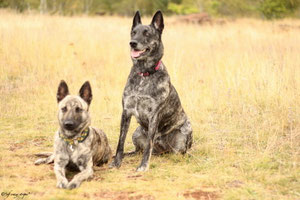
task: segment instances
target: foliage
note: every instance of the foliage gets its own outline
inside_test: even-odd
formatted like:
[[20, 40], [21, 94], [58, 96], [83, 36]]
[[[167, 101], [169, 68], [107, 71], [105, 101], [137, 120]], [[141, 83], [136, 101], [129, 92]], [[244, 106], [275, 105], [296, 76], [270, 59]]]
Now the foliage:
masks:
[[16, 10], [19, 12], [23, 12], [29, 10], [40, 10], [42, 13], [47, 12], [54, 15], [56, 13], [65, 15], [86, 14], [103, 14], [114, 15], [112, 14], [131, 16], [136, 10], [140, 10], [145, 15], [151, 15], [158, 9], [167, 14], [187, 14], [201, 12], [206, 12], [213, 16], [263, 16], [268, 19], [276, 18], [280, 18], [288, 16], [292, 16], [299, 11], [300, 0], [150, 0], [73, 0], [0, 0], [0, 8], [8, 8]]
[[236, 0], [229, 0], [231, 1], [223, 0], [204, 0], [204, 4], [206, 8], [206, 9], [210, 14], [218, 16], [239, 16], [252, 15], [256, 13], [257, 1], [253, 0], [242, 0], [244, 1]]
[[261, 2], [260, 6], [260, 10], [267, 19], [280, 18], [284, 17], [284, 16], [288, 15], [292, 12], [298, 7], [299, 3], [299, 1], [293, 0], [265, 0]]
[[182, 0], [184, 1], [176, 2], [170, 2], [168, 5], [168, 11], [171, 11], [171, 13], [180, 14], [188, 14], [195, 13], [199, 12], [199, 8], [197, 8], [197, 4], [195, 4], [195, 1], [187, 0]]

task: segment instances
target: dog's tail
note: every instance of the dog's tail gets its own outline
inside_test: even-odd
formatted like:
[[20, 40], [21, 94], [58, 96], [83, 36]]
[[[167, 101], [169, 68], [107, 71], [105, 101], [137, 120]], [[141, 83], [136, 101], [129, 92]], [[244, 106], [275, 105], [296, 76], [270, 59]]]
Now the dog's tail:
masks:
[[46, 152], [42, 152], [44, 153], [38, 153], [34, 155], [38, 157], [43, 157], [41, 158], [37, 160], [36, 160], [34, 164], [36, 165], [45, 164], [49, 164], [54, 162], [54, 154], [52, 153]]
[[33, 154], [37, 157], [45, 157], [43, 158], [51, 156], [53, 153], [51, 152], [41, 152], [43, 153], [39, 153]]

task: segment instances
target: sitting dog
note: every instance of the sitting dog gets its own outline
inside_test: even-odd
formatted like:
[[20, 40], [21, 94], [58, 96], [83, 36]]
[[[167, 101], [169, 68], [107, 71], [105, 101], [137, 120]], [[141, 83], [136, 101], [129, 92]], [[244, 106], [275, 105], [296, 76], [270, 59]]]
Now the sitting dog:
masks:
[[133, 66], [129, 75], [123, 94], [122, 103], [123, 109], [121, 121], [120, 135], [115, 158], [109, 167], [120, 167], [124, 154], [124, 144], [130, 123], [131, 117], [133, 114], [140, 126], [134, 132], [132, 137], [135, 148], [135, 153], [143, 151], [143, 157], [140, 165], [136, 171], [146, 171], [149, 167], [149, 161], [152, 153], [158, 154], [171, 152], [184, 154], [192, 146], [192, 128], [190, 122], [183, 109], [178, 95], [173, 85], [171, 84], [169, 75], [165, 66], [161, 61], [163, 54], [163, 45], [161, 39], [164, 26], [163, 14], [159, 11], [155, 14], [150, 25], [142, 25], [139, 12], [137, 11], [134, 17], [131, 32], [131, 39], [130, 43]]
[[[71, 189], [79, 187], [82, 181], [89, 179], [93, 176], [93, 165], [98, 166], [108, 162], [111, 157], [111, 150], [106, 135], [102, 130], [91, 127], [91, 119], [89, 113], [89, 108], [92, 98], [92, 94], [91, 87], [89, 82], [85, 82], [82, 86], [79, 92], [80, 96], [70, 95], [67, 84], [62, 80], [59, 85], [57, 93], [59, 129], [55, 134], [54, 153], [45, 158], [40, 159], [35, 162], [36, 165], [44, 163], [50, 163], [54, 161], [54, 170], [57, 180], [57, 187], [62, 188]], [[79, 171], [70, 182], [66, 179], [65, 172], [66, 170]]]

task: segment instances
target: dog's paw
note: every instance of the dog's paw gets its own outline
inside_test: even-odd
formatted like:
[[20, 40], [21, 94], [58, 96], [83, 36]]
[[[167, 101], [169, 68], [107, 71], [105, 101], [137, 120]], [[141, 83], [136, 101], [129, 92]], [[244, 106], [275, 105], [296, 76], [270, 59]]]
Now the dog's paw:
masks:
[[44, 164], [46, 162], [46, 158], [41, 158], [37, 160], [33, 163], [36, 165]]
[[72, 189], [78, 188], [80, 185], [80, 183], [76, 182], [71, 182], [73, 181], [69, 182], [68, 186], [67, 184], [67, 189], [71, 190]]
[[57, 182], [57, 188], [59, 188], [66, 189], [68, 185], [68, 181], [67, 180], [64, 180]]
[[115, 159], [109, 164], [109, 168], [120, 168], [121, 164], [121, 161], [116, 159]]
[[136, 170], [138, 172], [143, 172], [148, 171], [149, 168], [148, 165], [143, 165], [139, 166]]

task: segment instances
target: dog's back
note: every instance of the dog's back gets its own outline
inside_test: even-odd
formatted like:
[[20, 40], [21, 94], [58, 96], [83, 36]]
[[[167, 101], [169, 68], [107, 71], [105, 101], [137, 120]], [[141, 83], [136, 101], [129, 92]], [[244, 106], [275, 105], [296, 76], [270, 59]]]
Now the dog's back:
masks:
[[112, 155], [112, 152], [110, 147], [108, 141], [106, 134], [101, 130], [93, 127], [90, 128], [93, 130], [94, 135], [94, 139], [92, 140], [91, 149], [95, 149], [93, 151], [93, 161], [94, 165], [99, 166], [108, 162], [110, 159]]

